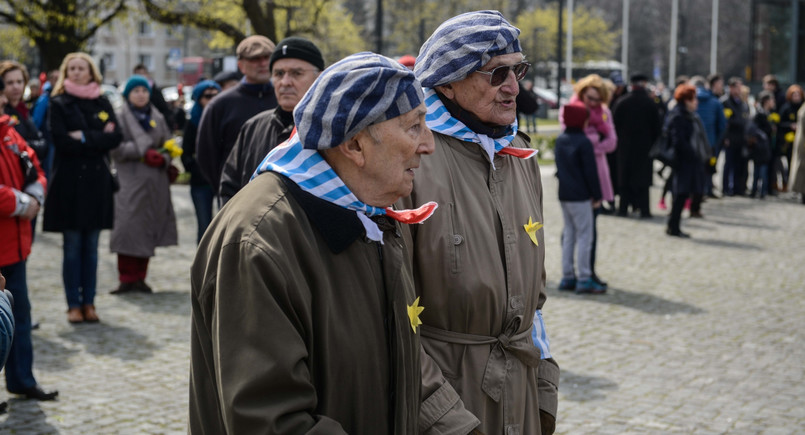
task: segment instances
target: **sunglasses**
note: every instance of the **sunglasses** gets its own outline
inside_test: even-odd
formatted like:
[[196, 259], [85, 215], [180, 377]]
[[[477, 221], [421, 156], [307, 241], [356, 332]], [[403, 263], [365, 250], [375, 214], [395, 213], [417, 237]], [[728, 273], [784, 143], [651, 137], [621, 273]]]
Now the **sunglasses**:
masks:
[[205, 93], [201, 95], [201, 99], [210, 99], [216, 96], [218, 94], [216, 93]]
[[490, 85], [494, 87], [502, 85], [508, 77], [510, 70], [514, 72], [517, 81], [522, 80], [530, 68], [530, 63], [526, 62], [521, 62], [513, 65], [506, 65], [497, 67], [490, 71], [484, 71], [478, 70], [474, 72], [490, 75], [489, 76]]

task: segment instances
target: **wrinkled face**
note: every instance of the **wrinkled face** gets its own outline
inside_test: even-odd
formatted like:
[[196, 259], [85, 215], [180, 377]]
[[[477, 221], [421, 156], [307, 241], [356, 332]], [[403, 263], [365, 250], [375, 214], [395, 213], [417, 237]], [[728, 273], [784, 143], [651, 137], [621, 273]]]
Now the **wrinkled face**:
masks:
[[[511, 125], [516, 120], [516, 97], [520, 90], [514, 72], [510, 70], [507, 77], [503, 83], [497, 86], [491, 86], [489, 74], [473, 73], [464, 79], [438, 88], [447, 97], [455, 102], [463, 109], [471, 113], [483, 123], [495, 126]], [[524, 56], [520, 53], [512, 53], [494, 57], [480, 69], [488, 72], [499, 66], [510, 66], [524, 61]]]
[[392, 204], [402, 197], [409, 195], [413, 189], [414, 169], [419, 167], [421, 155], [433, 153], [434, 143], [432, 134], [425, 122], [426, 107], [423, 103], [412, 111], [395, 118], [376, 124], [362, 131], [356, 138], [362, 141], [365, 148], [365, 163], [362, 182], [370, 187], [371, 206], [384, 207]]
[[74, 58], [69, 61], [66, 68], [66, 75], [69, 80], [78, 85], [86, 85], [90, 83], [92, 79], [89, 63], [85, 60], [80, 58]]
[[16, 105], [23, 97], [25, 86], [25, 82], [23, 74], [21, 70], [10, 70], [3, 77], [5, 88], [4, 93], [8, 100], [12, 105]]
[[582, 101], [589, 109], [593, 109], [599, 107], [602, 103], [602, 99], [600, 94], [598, 90], [594, 87], [590, 86], [582, 92], [580, 96], [579, 96]]
[[318, 76], [318, 70], [311, 64], [303, 60], [291, 58], [284, 58], [274, 62], [272, 70], [272, 80], [279, 107], [286, 111], [291, 112], [301, 99], [302, 97]]
[[136, 108], [142, 108], [149, 104], [150, 98], [150, 94], [147, 88], [143, 86], [137, 86], [130, 91], [128, 97], [128, 101]]
[[238, 68], [243, 74], [247, 83], [258, 84], [264, 84], [269, 82], [271, 78], [271, 74], [269, 66], [270, 55], [265, 55], [249, 58], [243, 58], [238, 60]]

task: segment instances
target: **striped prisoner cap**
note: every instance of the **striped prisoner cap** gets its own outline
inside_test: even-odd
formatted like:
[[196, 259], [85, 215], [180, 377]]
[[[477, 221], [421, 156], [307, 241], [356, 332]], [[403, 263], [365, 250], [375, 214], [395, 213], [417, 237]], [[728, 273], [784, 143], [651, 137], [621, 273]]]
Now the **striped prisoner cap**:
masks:
[[415, 64], [414, 72], [424, 87], [431, 88], [461, 80], [487, 63], [493, 57], [522, 51], [518, 38], [520, 30], [509, 23], [499, 11], [485, 10], [461, 14], [446, 21], [439, 26], [421, 48]]
[[318, 77], [294, 109], [294, 119], [298, 135], [304, 148], [309, 149], [325, 149], [337, 146], [351, 138], [367, 126], [397, 117], [412, 110], [421, 104], [424, 99], [422, 88], [412, 72], [394, 60], [371, 52], [362, 52], [347, 57], [324, 70]]

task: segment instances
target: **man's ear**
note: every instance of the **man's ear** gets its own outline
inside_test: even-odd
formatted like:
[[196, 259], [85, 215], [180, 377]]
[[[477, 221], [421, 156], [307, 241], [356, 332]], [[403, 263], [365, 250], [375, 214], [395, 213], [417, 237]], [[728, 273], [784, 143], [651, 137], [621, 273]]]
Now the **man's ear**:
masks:
[[357, 134], [334, 149], [341, 154], [341, 155], [354, 163], [358, 167], [362, 168], [365, 164], [366, 159], [365, 152], [365, 146], [369, 144], [363, 136], [367, 135], [365, 131], [362, 131]]
[[435, 90], [443, 95], [450, 100], [454, 100], [455, 94], [455, 92], [451, 85], [452, 84], [446, 84], [444, 85], [436, 86]]

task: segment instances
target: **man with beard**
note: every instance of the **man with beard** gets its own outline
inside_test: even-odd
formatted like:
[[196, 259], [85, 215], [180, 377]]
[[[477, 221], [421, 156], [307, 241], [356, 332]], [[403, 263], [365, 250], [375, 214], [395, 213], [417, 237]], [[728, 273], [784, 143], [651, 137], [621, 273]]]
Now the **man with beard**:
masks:
[[289, 37], [279, 43], [272, 54], [269, 63], [278, 107], [261, 113], [248, 120], [243, 126], [224, 166], [221, 178], [220, 195], [224, 204], [236, 193], [247, 184], [260, 163], [273, 148], [288, 139], [294, 126], [292, 111], [324, 67], [324, 60], [318, 48], [309, 40], [299, 37]]

